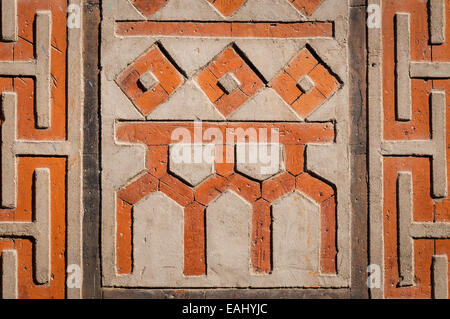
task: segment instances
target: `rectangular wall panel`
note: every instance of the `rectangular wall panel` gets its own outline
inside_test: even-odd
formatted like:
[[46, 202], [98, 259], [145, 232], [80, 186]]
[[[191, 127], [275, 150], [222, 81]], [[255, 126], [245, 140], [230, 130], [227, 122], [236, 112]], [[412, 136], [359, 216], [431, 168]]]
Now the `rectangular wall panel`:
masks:
[[370, 0], [369, 5], [369, 19], [378, 19], [379, 25], [369, 25], [369, 124], [370, 146], [369, 150], [370, 184], [370, 262], [381, 270], [379, 283], [371, 287], [371, 298], [448, 298], [448, 256], [450, 252], [449, 177], [449, 135], [450, 75], [449, 70], [450, 52], [449, 48], [450, 27], [448, 23], [450, 12], [450, 0], [408, 1]]
[[1, 278], [0, 285], [3, 298], [78, 298], [82, 297], [80, 284], [73, 284], [66, 271], [70, 265], [76, 269], [78, 278], [82, 276], [81, 234], [82, 206], [81, 181], [82, 115], [81, 90], [81, 25], [73, 26], [66, 23], [68, 7], [80, 7], [81, 1], [44, 0], [38, 1], [5, 0], [1, 2], [0, 74], [1, 110], [1, 177], [0, 232]]
[[151, 2], [119, 0], [103, 2], [101, 43], [102, 205], [102, 287], [113, 295], [115, 290], [131, 296], [135, 287], [153, 293], [161, 289], [268, 288], [305, 290], [306, 294], [313, 288], [344, 290], [351, 286], [351, 174], [348, 43], [350, 6], [347, 0], [299, 1], [242, 1], [172, 0]]

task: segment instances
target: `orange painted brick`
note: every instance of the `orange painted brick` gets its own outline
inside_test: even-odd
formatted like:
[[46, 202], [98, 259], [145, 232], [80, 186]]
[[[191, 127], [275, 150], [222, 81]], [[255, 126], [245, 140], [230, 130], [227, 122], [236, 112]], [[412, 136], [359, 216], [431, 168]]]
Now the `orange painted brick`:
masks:
[[295, 187], [295, 178], [288, 173], [284, 173], [262, 183], [262, 194], [263, 198], [271, 202], [276, 200], [289, 192], [293, 191]]
[[133, 5], [143, 14], [147, 17], [151, 16], [153, 14], [164, 6], [167, 2], [167, 0], [154, 0], [150, 1], [146, 0], [132, 0]]
[[241, 196], [249, 202], [252, 203], [261, 196], [260, 186], [258, 182], [252, 181], [241, 175], [237, 174], [233, 174], [226, 179], [229, 181], [231, 187], [237, 194]]
[[217, 84], [218, 80], [208, 69], [198, 75], [198, 83], [202, 89], [211, 101], [212, 102], [214, 103], [221, 98], [224, 94], [224, 93]]
[[271, 86], [283, 99], [286, 103], [291, 104], [296, 100], [303, 94], [299, 88], [297, 87], [296, 83], [289, 74], [283, 72], [278, 76], [271, 82]]
[[145, 175], [141, 177], [137, 180], [124, 188], [118, 192], [118, 197], [124, 201], [132, 205], [136, 204], [138, 202], [143, 198], [151, 193], [155, 192], [158, 187], [158, 180], [153, 176], [149, 174], [145, 174]]
[[244, 4], [246, 0], [208, 0], [209, 2], [213, 4], [216, 9], [224, 16], [228, 16], [232, 15], [236, 11]]
[[248, 65], [241, 65], [243, 66], [236, 70], [234, 74], [241, 84], [240, 89], [242, 92], [248, 96], [250, 96], [254, 95], [257, 91], [263, 87], [263, 83], [259, 77], [252, 71]]
[[242, 105], [248, 100], [248, 96], [239, 89], [237, 89], [228, 95], [224, 95], [215, 103], [217, 108], [223, 115], [227, 116], [237, 109]]
[[317, 59], [315, 58], [307, 48], [304, 48], [290, 63], [285, 70], [293, 79], [298, 81], [301, 77], [309, 73], [318, 63]]
[[304, 157], [305, 147], [301, 145], [286, 145], [285, 148], [286, 159], [285, 160], [285, 166], [287, 171], [295, 176], [303, 172], [304, 168]]
[[296, 101], [292, 103], [292, 107], [300, 116], [304, 118], [311, 114], [314, 110], [318, 108], [327, 98], [321, 94], [315, 87], [308, 93], [301, 95]]
[[122, 200], [117, 199], [117, 208], [116, 219], [117, 223], [116, 240], [116, 250], [117, 258], [116, 256], [117, 272], [120, 274], [130, 274], [132, 271], [132, 263], [133, 259], [132, 252], [132, 206]]
[[257, 273], [268, 273], [272, 270], [271, 267], [271, 225], [272, 221], [271, 214], [271, 207], [270, 203], [263, 199], [259, 199], [253, 206], [252, 227], [252, 234], [251, 257], [253, 271]]
[[184, 242], [185, 247], [184, 270], [184, 275], [189, 276], [198, 276], [206, 274], [205, 237], [205, 207], [196, 202], [194, 202], [185, 208]]
[[323, 1], [324, 0], [290, 0], [295, 7], [300, 11], [306, 13], [308, 16], [312, 14]]
[[195, 200], [203, 205], [208, 205], [212, 201], [220, 196], [226, 189], [226, 179], [219, 176], [215, 177], [207, 180], [196, 188], [195, 193]]
[[304, 173], [296, 177], [295, 184], [296, 189], [302, 193], [313, 199], [320, 204], [334, 195], [334, 191], [331, 186], [316, 178], [307, 173]]
[[308, 74], [315, 84], [317, 89], [326, 97], [331, 96], [337, 89], [339, 84], [337, 81], [323, 65], [318, 65]]
[[165, 175], [167, 171], [168, 155], [168, 146], [153, 146], [148, 148], [147, 155], [147, 162], [146, 166], [148, 169], [149, 173], [157, 178], [159, 178]]
[[184, 207], [193, 202], [194, 198], [194, 194], [192, 189], [176, 178], [167, 174], [160, 178], [160, 183], [159, 188], [161, 192], [162, 192], [182, 206]]
[[229, 72], [235, 73], [234, 72], [243, 66], [244, 62], [235, 51], [235, 50], [231, 48], [227, 48], [209, 67], [209, 69], [218, 80], [224, 75]]

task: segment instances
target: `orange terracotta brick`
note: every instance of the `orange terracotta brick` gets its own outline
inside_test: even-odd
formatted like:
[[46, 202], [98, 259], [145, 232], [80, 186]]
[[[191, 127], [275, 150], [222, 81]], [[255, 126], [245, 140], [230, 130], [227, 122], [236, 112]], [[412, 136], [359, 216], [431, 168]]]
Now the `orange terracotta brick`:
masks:
[[331, 197], [323, 202], [321, 205], [321, 238], [320, 267], [321, 273], [328, 274], [336, 274], [336, 259], [337, 255], [336, 238], [336, 197]]
[[232, 22], [232, 37], [240, 37], [247, 38], [245, 37], [266, 38], [292, 38], [315, 37], [332, 37], [333, 33], [333, 28], [331, 23], [324, 22], [314, 23], [307, 22], [293, 23], [258, 23]]
[[226, 189], [226, 179], [219, 176], [215, 177], [207, 180], [196, 188], [195, 193], [195, 200], [201, 204], [206, 206], [212, 201], [220, 196]]
[[150, 21], [120, 21], [116, 23], [116, 34], [120, 36], [174, 36], [207, 37], [215, 37], [222, 38], [226, 37], [241, 38], [277, 38], [281, 39], [315, 37], [333, 37], [333, 24], [329, 22], [300, 22], [278, 23], [264, 23], [260, 22], [256, 23], [238, 22], [225, 21], [217, 22], [196, 22], [182, 21], [176, 22], [164, 21], [160, 22]]
[[153, 176], [149, 174], [145, 174], [145, 175], [141, 177], [134, 182], [124, 188], [117, 193], [118, 197], [127, 203], [134, 205], [146, 196], [158, 190], [158, 180]]
[[[226, 177], [231, 175], [234, 174], [234, 165], [235, 167], [234, 160], [235, 162], [234, 157], [235, 156], [234, 151], [234, 147], [231, 145], [221, 145], [217, 147], [216, 147], [215, 168], [216, 175], [217, 174]], [[228, 162], [227, 160], [227, 153], [229, 153], [232, 157]]]
[[224, 94], [224, 93], [219, 87], [217, 84], [218, 79], [208, 70], [205, 71], [200, 74], [199, 73], [198, 79], [197, 81], [202, 89], [211, 101], [212, 102], [214, 103], [221, 98]]
[[259, 183], [250, 180], [241, 175], [237, 174], [233, 174], [227, 178], [228, 182], [229, 182], [231, 187], [237, 194], [241, 196], [249, 202], [252, 203], [261, 196], [261, 192]]
[[132, 249], [132, 206], [122, 200], [117, 199], [117, 214], [116, 218], [117, 222], [116, 241], [116, 248], [117, 258], [116, 256], [117, 272], [120, 274], [130, 274], [132, 271], [132, 264], [133, 260]]
[[168, 146], [153, 146], [148, 148], [147, 155], [147, 163], [146, 167], [148, 168], [149, 173], [157, 178], [164, 176], [167, 171], [168, 155]]
[[253, 270], [256, 273], [268, 273], [272, 270], [271, 267], [271, 225], [272, 221], [271, 214], [271, 207], [270, 203], [263, 199], [259, 199], [253, 206], [252, 229], [252, 235], [251, 258]]
[[286, 145], [285, 148], [285, 152], [286, 156], [285, 163], [286, 170], [293, 175], [297, 175], [303, 172], [304, 168], [304, 155], [305, 147], [301, 145]]
[[271, 82], [271, 86], [283, 99], [286, 103], [291, 104], [296, 100], [303, 94], [299, 88], [297, 87], [296, 83], [289, 74], [283, 72]]
[[307, 173], [303, 173], [296, 177], [295, 183], [295, 187], [297, 190], [311, 198], [320, 204], [334, 195], [334, 191], [332, 187], [324, 182], [314, 177]]
[[263, 83], [259, 77], [252, 71], [248, 65], [241, 65], [243, 66], [236, 70], [234, 74], [241, 84], [240, 89], [242, 92], [248, 96], [250, 96], [254, 95], [257, 91], [263, 87]]
[[320, 93], [326, 97], [330, 96], [337, 91], [339, 83], [337, 81], [334, 76], [332, 76], [326, 68], [322, 65], [318, 65], [308, 74], [315, 83], [316, 87]]
[[132, 4], [143, 14], [147, 17], [151, 16], [153, 14], [164, 6], [167, 2], [167, 0], [154, 0], [150, 1], [146, 0], [131, 0]]
[[295, 7], [300, 11], [306, 13], [308, 16], [312, 14], [318, 7], [323, 1], [324, 0], [290, 0]]
[[[166, 101], [171, 94], [184, 82], [181, 74], [176, 69], [163, 54], [158, 47], [152, 47], [150, 50], [131, 65], [119, 75], [116, 81], [123, 91], [143, 114], [147, 115], [158, 106]], [[139, 81], [140, 77], [150, 70], [156, 81], [154, 87], [147, 89], [140, 86]]]
[[403, 12], [411, 14], [411, 59], [415, 61], [431, 61], [431, 50], [428, 44], [428, 14], [427, 3], [419, 0], [413, 0], [408, 3], [404, 2], [386, 1], [383, 7], [383, 28], [384, 32], [383, 51], [383, 93], [384, 115], [384, 138], [390, 140], [413, 140], [428, 139], [430, 135], [430, 124], [429, 101], [428, 97], [431, 91], [432, 86], [430, 81], [424, 81], [420, 79], [414, 79], [411, 81], [412, 103], [412, 121], [406, 122], [402, 122], [396, 121], [395, 64], [394, 18], [395, 12]]
[[152, 111], [158, 106], [163, 103], [167, 100], [169, 96], [161, 85], [157, 85], [157, 86], [139, 97], [134, 101], [138, 107], [138, 108], [144, 115], [148, 115]]
[[206, 274], [205, 237], [205, 207], [196, 202], [194, 202], [185, 208], [184, 242], [185, 249], [184, 266], [184, 276], [198, 276]]
[[66, 65], [67, 42], [66, 27], [66, 18], [60, 18], [61, 12], [65, 12], [67, 7], [67, 2], [62, 0], [49, 1], [50, 0], [30, 1], [18, 5], [18, 36], [18, 40], [14, 45], [14, 54], [13, 59], [19, 61], [29, 61], [35, 58], [35, 46], [36, 42], [34, 29], [36, 12], [40, 10], [51, 10], [53, 20], [52, 27], [51, 44], [55, 49], [51, 50], [51, 64], [50, 69], [52, 81], [51, 90], [51, 124], [49, 129], [37, 129], [35, 121], [35, 107], [34, 98], [35, 90], [33, 78], [13, 78], [14, 90], [17, 94], [19, 108], [17, 114], [18, 121], [17, 129], [18, 138], [34, 140], [64, 140], [66, 136], [66, 69], [60, 66]]
[[166, 174], [160, 180], [159, 190], [175, 201], [179, 204], [184, 207], [188, 205], [193, 202], [194, 198], [193, 190], [182, 182], [176, 178], [170, 175]]
[[398, 248], [397, 201], [396, 197], [397, 191], [397, 173], [400, 171], [411, 171], [413, 179], [413, 205], [414, 209], [413, 214], [414, 221], [421, 222], [433, 220], [433, 202], [429, 195], [430, 185], [429, 179], [430, 174], [429, 161], [424, 158], [414, 158], [388, 158], [384, 160], [384, 210], [383, 214], [384, 226], [384, 237], [385, 259], [386, 266], [385, 273], [386, 280], [385, 289], [386, 298], [429, 298], [431, 295], [431, 275], [430, 270], [434, 244], [434, 240], [414, 240], [414, 251], [416, 286], [410, 287], [398, 287], [399, 276], [398, 271]]
[[271, 203], [289, 192], [293, 191], [295, 187], [295, 178], [288, 173], [284, 173], [280, 175], [266, 181], [262, 182], [262, 197]]
[[227, 48], [208, 68], [215, 77], [219, 79], [224, 75], [229, 72], [233, 73], [244, 65], [244, 62], [235, 51], [235, 50], [231, 48]]
[[213, 4], [216, 9], [224, 16], [228, 16], [232, 15], [236, 11], [244, 4], [246, 0], [208, 0], [209, 2]]
[[242, 105], [248, 100], [248, 96], [239, 89], [237, 89], [228, 95], [224, 95], [215, 103], [218, 110], [225, 116], [227, 116], [237, 109]]
[[327, 98], [321, 94], [315, 87], [314, 89], [308, 93], [304, 94], [298, 98], [294, 103], [293, 101], [292, 107], [300, 116], [304, 118], [311, 114], [314, 110], [318, 108]]
[[[66, 184], [66, 159], [62, 158], [30, 157], [21, 157], [18, 162], [18, 189], [23, 190], [32, 190], [33, 174], [35, 169], [43, 167], [49, 168], [50, 172], [51, 198], [51, 212], [50, 225], [52, 234], [50, 243], [51, 249], [50, 262], [51, 260], [51, 278], [48, 285], [36, 285], [34, 278], [33, 244], [30, 239], [14, 238], [14, 247], [17, 251], [18, 261], [18, 294], [19, 298], [29, 299], [34, 298], [38, 299], [49, 298], [61, 299], [65, 297], [66, 261], [65, 257], [66, 245], [66, 215], [57, 212], [65, 212], [66, 202], [65, 198]], [[14, 221], [32, 221], [32, 193], [29, 191], [18, 192], [17, 205]]]
[[299, 80], [303, 76], [307, 74], [313, 70], [313, 69], [318, 63], [317, 59], [315, 58], [307, 48], [305, 48], [292, 60], [285, 70], [294, 80]]

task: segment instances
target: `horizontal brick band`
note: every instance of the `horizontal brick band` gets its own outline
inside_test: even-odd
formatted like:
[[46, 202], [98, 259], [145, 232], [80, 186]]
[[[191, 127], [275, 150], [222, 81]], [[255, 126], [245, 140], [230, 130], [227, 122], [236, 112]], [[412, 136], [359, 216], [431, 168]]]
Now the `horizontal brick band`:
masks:
[[268, 38], [294, 38], [317, 37], [333, 37], [334, 33], [334, 26], [332, 22], [304, 22], [282, 23], [252, 22], [253, 23], [241, 22], [184, 22], [164, 21], [160, 22], [154, 21], [126, 21], [126, 22], [116, 22], [116, 34], [120, 36], [178, 36], [201, 37], [215, 37]]
[[[271, 129], [278, 130], [279, 134], [280, 143], [287, 145], [305, 145], [311, 143], [324, 143], [331, 142], [335, 139], [334, 127], [332, 123], [261, 123], [252, 123], [238, 122], [225, 124], [223, 123], [215, 123], [203, 122], [201, 134], [210, 128], [216, 128], [220, 130], [222, 136], [227, 137], [226, 129], [241, 129], [246, 130], [250, 128], [255, 130], [268, 129], [267, 140], [271, 139]], [[180, 128], [185, 128], [194, 135], [194, 123], [173, 122], [167, 123], [143, 122], [122, 122], [117, 125], [117, 135], [119, 140], [134, 143], [142, 143], [148, 145], [167, 145], [177, 143], [171, 139], [171, 135], [174, 130]]]

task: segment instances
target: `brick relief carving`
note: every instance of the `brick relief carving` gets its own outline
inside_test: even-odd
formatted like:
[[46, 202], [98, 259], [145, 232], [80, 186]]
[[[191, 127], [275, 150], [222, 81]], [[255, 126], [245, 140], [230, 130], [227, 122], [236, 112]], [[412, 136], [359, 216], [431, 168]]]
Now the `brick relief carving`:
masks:
[[382, 266], [382, 286], [372, 288], [372, 297], [384, 298], [448, 298], [449, 281], [448, 270], [450, 231], [448, 170], [449, 148], [449, 92], [450, 74], [449, 51], [450, 27], [448, 23], [450, 12], [450, 0], [411, 1], [368, 1], [373, 5], [381, 6], [382, 13], [382, 28], [369, 28], [369, 70], [370, 154], [371, 262]]
[[32, 1], [6, 0], [1, 2], [0, 82], [2, 115], [1, 124], [1, 199], [0, 220], [1, 292], [3, 298], [48, 298], [81, 297], [80, 287], [73, 289], [66, 288], [66, 264], [81, 265], [80, 241], [81, 191], [81, 108], [79, 94], [81, 83], [79, 75], [81, 64], [79, 48], [80, 30], [66, 32], [66, 7], [72, 3], [79, 5], [78, 1]]
[[[104, 287], [177, 288], [282, 288], [286, 287], [323, 288], [341, 288], [350, 286], [350, 184], [348, 136], [348, 67], [347, 62], [348, 2], [341, 0], [337, 8], [334, 1], [184, 1], [174, 0], [153, 2], [117, 0], [102, 14], [102, 93], [102, 271]], [[251, 153], [252, 141], [267, 146], [263, 149], [280, 160], [270, 166], [259, 158], [255, 162], [246, 157]], [[210, 161], [177, 162], [179, 151], [194, 157], [208, 154]], [[173, 136], [192, 138], [188, 144], [180, 144]]]

